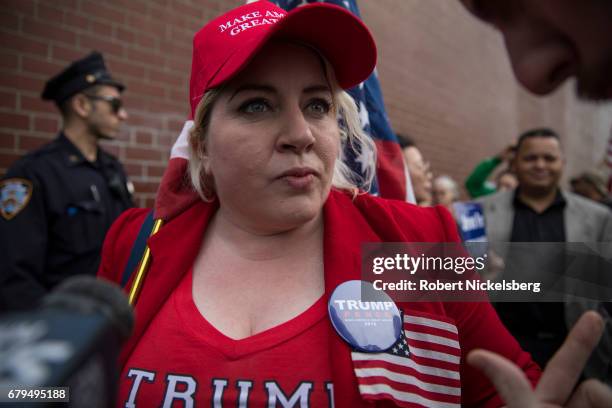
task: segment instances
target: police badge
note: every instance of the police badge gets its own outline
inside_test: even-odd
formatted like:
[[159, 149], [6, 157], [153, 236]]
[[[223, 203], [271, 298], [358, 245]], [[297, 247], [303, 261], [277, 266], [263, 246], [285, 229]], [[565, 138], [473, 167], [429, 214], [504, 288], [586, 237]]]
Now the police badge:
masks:
[[33, 191], [33, 187], [31, 182], [25, 179], [19, 178], [11, 178], [0, 181], [0, 213], [4, 219], [9, 220], [13, 218], [22, 210], [26, 207], [31, 197]]

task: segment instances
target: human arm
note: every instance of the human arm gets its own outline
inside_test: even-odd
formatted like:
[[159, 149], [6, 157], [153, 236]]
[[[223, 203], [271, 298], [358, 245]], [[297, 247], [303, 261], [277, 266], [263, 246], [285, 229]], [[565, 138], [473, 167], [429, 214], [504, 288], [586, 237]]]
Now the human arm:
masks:
[[[612, 390], [597, 380], [588, 380], [574, 388], [592, 351], [596, 347], [604, 329], [603, 318], [593, 311], [585, 313], [569, 334], [565, 342], [540, 376], [539, 369], [527, 353], [521, 350], [517, 342], [507, 331], [489, 303], [445, 303], [445, 308], [450, 316], [454, 318], [458, 328], [462, 350], [461, 369], [463, 406], [492, 407], [501, 406], [504, 402], [509, 407], [554, 407], [558, 406], [579, 407], [612, 407]], [[447, 228], [447, 240], [452, 241], [454, 236], [448, 234], [449, 228]], [[441, 211], [442, 218], [449, 218]], [[447, 225], [451, 222], [447, 220], [443, 223]]]
[[[518, 343], [501, 322], [496, 312], [489, 302], [445, 302], [444, 307], [448, 316], [454, 320], [458, 330], [459, 341], [461, 345], [461, 360], [462, 406], [471, 407], [500, 407], [503, 402], [498, 392], [490, 381], [476, 369], [468, 364], [466, 358], [471, 351], [477, 348], [488, 350], [513, 362], [534, 386], [540, 377], [540, 368], [534, 363], [529, 354], [523, 351]], [[442, 208], [436, 207], [445, 232], [444, 242], [457, 242], [458, 239], [454, 222], [450, 215]]]
[[540, 369], [527, 352], [523, 351], [518, 343], [508, 331], [500, 320], [492, 306], [487, 302], [474, 303], [470, 302], [448, 302], [443, 305], [450, 316], [454, 319], [459, 330], [459, 337], [461, 349], [462, 406], [471, 407], [497, 407], [502, 406], [502, 399], [500, 393], [488, 379], [478, 370], [467, 363], [467, 357], [472, 350], [483, 349], [503, 357], [514, 364], [534, 387], [540, 376]]
[[496, 189], [486, 184], [488, 177], [492, 174], [495, 169], [503, 160], [497, 156], [494, 157], [485, 159], [478, 164], [467, 178], [465, 182], [465, 186], [471, 198], [475, 198], [494, 193]]
[[8, 196], [19, 190], [23, 193], [17, 201], [17, 211], [4, 212], [0, 220], [0, 244], [3, 254], [0, 258], [0, 311], [17, 310], [31, 308], [47, 293], [48, 289], [45, 284], [45, 268], [47, 256], [48, 234], [48, 216], [46, 208], [44, 187], [37, 176], [24, 162], [20, 161], [11, 168], [3, 179], [2, 186], [3, 206], [8, 205]]
[[495, 156], [480, 162], [466, 180], [465, 186], [472, 199], [475, 198], [493, 193], [497, 191], [497, 186], [491, 186], [487, 180], [498, 166], [503, 162], [507, 163], [509, 165], [515, 154], [516, 145], [508, 145], [499, 153]]

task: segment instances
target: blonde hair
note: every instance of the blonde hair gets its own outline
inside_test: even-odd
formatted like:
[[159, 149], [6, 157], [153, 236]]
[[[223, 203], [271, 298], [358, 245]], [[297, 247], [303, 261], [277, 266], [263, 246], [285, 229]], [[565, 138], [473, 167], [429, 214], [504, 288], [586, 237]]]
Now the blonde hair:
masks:
[[[331, 70], [327, 70], [329, 79], [334, 91], [334, 103], [338, 117], [339, 124], [340, 144], [339, 155], [336, 159], [332, 179], [332, 187], [349, 192], [355, 197], [361, 190], [368, 191], [374, 179], [376, 162], [376, 147], [373, 141], [363, 130], [361, 126], [358, 109], [352, 97], [338, 86]], [[212, 201], [214, 197], [214, 187], [212, 177], [207, 168], [207, 161], [205, 145], [212, 109], [222, 90], [222, 86], [206, 92], [197, 106], [194, 119], [194, 125], [189, 136], [189, 174], [193, 188], [204, 201]], [[366, 163], [362, 164], [363, 175], [358, 174], [352, 170], [346, 162], [345, 148], [351, 149], [355, 155], [371, 159]]]

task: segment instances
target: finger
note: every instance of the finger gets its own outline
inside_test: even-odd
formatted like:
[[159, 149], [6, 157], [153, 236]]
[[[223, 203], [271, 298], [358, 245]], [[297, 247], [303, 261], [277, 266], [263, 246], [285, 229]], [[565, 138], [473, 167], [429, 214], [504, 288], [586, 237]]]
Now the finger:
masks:
[[565, 403], [570, 395], [593, 349], [597, 344], [603, 331], [604, 324], [599, 314], [593, 311], [585, 312], [571, 330], [563, 344], [548, 363], [538, 384], [536, 390], [539, 400], [561, 405]]
[[566, 408], [580, 408], [584, 407], [595, 408], [607, 408], [612, 407], [612, 389], [596, 379], [591, 379], [581, 383], [576, 392], [572, 396]]
[[529, 382], [523, 372], [513, 363], [509, 360], [497, 354], [483, 350], [474, 350], [467, 355], [467, 362], [480, 370], [490, 379], [508, 408], [527, 408], [536, 406], [536, 398]]

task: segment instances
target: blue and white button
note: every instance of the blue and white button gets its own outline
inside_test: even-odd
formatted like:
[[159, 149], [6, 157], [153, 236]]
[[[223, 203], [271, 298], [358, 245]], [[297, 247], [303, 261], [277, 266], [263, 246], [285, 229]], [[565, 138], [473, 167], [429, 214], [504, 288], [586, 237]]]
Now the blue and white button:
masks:
[[387, 350], [395, 344], [400, 337], [402, 328], [401, 314], [395, 303], [385, 292], [376, 290], [370, 282], [356, 280], [352, 280], [343, 283], [334, 290], [328, 304], [328, 311], [333, 326], [339, 335], [348, 343], [357, 350], [363, 352], [382, 352]]

